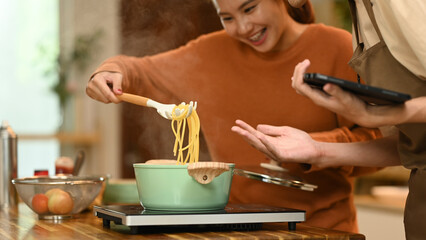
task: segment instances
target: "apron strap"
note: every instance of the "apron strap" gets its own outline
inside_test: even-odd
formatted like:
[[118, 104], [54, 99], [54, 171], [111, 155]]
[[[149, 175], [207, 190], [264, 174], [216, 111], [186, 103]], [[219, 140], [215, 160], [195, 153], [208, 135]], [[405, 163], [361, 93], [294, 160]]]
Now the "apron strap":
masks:
[[[364, 44], [360, 43], [359, 37], [360, 39], [360, 33], [358, 29], [358, 22], [356, 5], [354, 1], [355, 0], [348, 0], [350, 8], [352, 20], [354, 27], [354, 33], [356, 38], [357, 44], [357, 46], [362, 48], [363, 50], [363, 45]], [[361, 83], [360, 77], [358, 73], [357, 74], [357, 82], [360, 83]]]
[[348, 0], [350, 8], [352, 21], [354, 26], [354, 33], [356, 37], [357, 45], [359, 45], [360, 44], [359, 37], [358, 23], [357, 16], [356, 4], [355, 4], [354, 0]]
[[[354, 33], [356, 37], [357, 43], [359, 46], [360, 42], [360, 33], [358, 27], [357, 11], [356, 6], [355, 0], [348, 0], [350, 8], [352, 20], [354, 27]], [[372, 3], [368, 0], [363, 0], [364, 5], [375, 30], [380, 40], [383, 41], [383, 38], [377, 24], [372, 7]]]
[[378, 34], [379, 39], [383, 42], [383, 38], [377, 24], [372, 7], [374, 5], [369, 1], [371, 0], [363, 0], [364, 5], [366, 9], [370, 19], [375, 29], [377, 34]]

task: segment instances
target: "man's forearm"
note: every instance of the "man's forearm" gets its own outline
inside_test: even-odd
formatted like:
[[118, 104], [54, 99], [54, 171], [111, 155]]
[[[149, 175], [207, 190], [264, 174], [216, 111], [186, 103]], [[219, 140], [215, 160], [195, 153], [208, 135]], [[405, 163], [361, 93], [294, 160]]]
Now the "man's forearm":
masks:
[[406, 123], [404, 122], [411, 123], [426, 123], [426, 97], [419, 97], [413, 99], [406, 102], [405, 105], [404, 111], [405, 121], [400, 123]]
[[401, 164], [397, 149], [397, 135], [389, 136], [389, 137], [362, 142], [346, 143], [319, 143], [321, 150], [320, 165], [325, 166], [343, 166], [348, 165], [357, 166], [376, 167], [395, 166]]

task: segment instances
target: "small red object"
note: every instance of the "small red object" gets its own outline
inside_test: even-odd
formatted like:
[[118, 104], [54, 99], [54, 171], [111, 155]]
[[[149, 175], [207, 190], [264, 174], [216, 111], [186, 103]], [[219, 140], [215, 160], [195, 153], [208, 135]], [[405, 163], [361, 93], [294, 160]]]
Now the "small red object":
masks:
[[55, 160], [55, 174], [72, 174], [73, 172], [74, 166], [74, 162], [71, 158], [63, 156]]
[[34, 170], [34, 176], [47, 176], [49, 175], [48, 170], [43, 169], [41, 170]]
[[58, 174], [72, 174], [73, 172], [73, 167], [69, 168], [71, 167], [57, 166], [55, 168], [55, 173]]

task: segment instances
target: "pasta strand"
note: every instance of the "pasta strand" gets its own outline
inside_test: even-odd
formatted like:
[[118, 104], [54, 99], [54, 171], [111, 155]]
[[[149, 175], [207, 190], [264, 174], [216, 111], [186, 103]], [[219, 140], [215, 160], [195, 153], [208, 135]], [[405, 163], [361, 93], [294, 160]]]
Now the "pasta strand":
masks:
[[[173, 109], [172, 116], [172, 120], [171, 124], [172, 130], [175, 136], [175, 142], [173, 150], [174, 156], [178, 155], [177, 156], [177, 164], [183, 165], [190, 163], [198, 162], [199, 158], [199, 143], [200, 121], [197, 113], [194, 108], [190, 116], [186, 117], [189, 110], [189, 105], [180, 104]], [[184, 147], [184, 141], [186, 130], [186, 126], [188, 126], [188, 144]], [[176, 109], [179, 109], [181, 113], [178, 117], [176, 114]], [[184, 158], [184, 151], [186, 151], [186, 155]]]

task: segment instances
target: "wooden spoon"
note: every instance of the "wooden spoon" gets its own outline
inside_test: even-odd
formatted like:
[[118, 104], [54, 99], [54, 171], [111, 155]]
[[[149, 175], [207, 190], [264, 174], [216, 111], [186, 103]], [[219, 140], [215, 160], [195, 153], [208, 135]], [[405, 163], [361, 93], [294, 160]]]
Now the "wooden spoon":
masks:
[[77, 176], [78, 175], [85, 158], [85, 152], [82, 150], [80, 150], [77, 155], [75, 162], [73, 171], [72, 175], [75, 176]]
[[207, 184], [211, 182], [214, 178], [218, 176], [224, 172], [229, 170], [229, 167], [227, 163], [219, 162], [198, 162], [194, 163], [188, 164], [187, 171], [188, 169], [188, 174], [193, 177], [196, 181], [202, 184]]
[[[155, 108], [159, 114], [163, 117], [167, 119], [172, 120], [172, 113], [176, 106], [175, 104], [166, 104], [160, 103], [148, 98], [142, 96], [126, 93], [121, 94], [123, 95], [116, 95], [116, 97], [123, 101], [142, 106], [148, 107]], [[188, 109], [186, 117], [189, 117], [192, 112], [192, 110], [196, 108], [197, 104], [197, 102], [192, 102], [192, 100], [189, 104], [189, 109]], [[177, 116], [181, 116], [181, 111], [178, 109], [176, 109], [175, 112]]]

